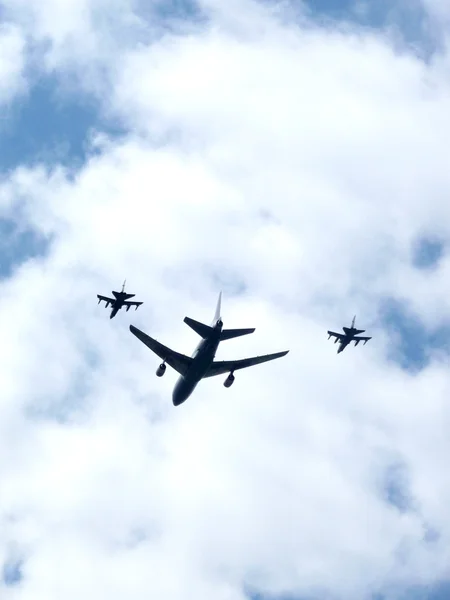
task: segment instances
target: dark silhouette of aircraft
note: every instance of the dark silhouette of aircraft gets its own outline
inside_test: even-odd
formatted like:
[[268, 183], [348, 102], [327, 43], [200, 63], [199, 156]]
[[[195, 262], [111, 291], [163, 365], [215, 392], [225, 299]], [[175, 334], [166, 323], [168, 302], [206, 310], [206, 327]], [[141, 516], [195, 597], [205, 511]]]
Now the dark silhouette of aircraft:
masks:
[[350, 328], [344, 326], [343, 330], [345, 334], [338, 333], [330, 331], [326, 332], [329, 334], [328, 339], [332, 336], [336, 338], [334, 343], [340, 342], [337, 352], [338, 353], [342, 352], [347, 346], [347, 345], [353, 341], [355, 342], [356, 347], [360, 341], [364, 341], [364, 346], [368, 340], [373, 339], [370, 337], [357, 337], [359, 334], [364, 332], [366, 330], [360, 330], [355, 328], [355, 323], [356, 315], [353, 319], [352, 324]]
[[129, 294], [124, 292], [126, 279], [123, 284], [121, 292], [111, 291], [115, 298], [110, 298], [100, 295], [96, 295], [99, 300], [98, 305], [103, 299], [106, 309], [111, 303], [112, 309], [110, 316], [111, 320], [123, 306], [127, 306], [126, 307], [127, 312], [131, 306], [135, 306], [135, 311], [141, 304], [142, 306], [143, 302], [129, 302], [128, 299], [134, 297], [136, 294]]
[[226, 361], [213, 361], [220, 342], [226, 340], [252, 333], [256, 329], [223, 329], [223, 322], [220, 315], [221, 305], [221, 293], [220, 293], [213, 321], [209, 326], [188, 317], [184, 317], [184, 322], [194, 330], [202, 339], [195, 350], [191, 358], [170, 349], [130, 324], [130, 329], [133, 334], [163, 360], [156, 372], [157, 377], [163, 376], [166, 370], [166, 363], [178, 372], [180, 376], [174, 388], [172, 397], [174, 406], [180, 405], [190, 396], [201, 379], [222, 374], [230, 373], [224, 382], [224, 387], [229, 388], [234, 382], [234, 371], [276, 359], [287, 354], [287, 351], [245, 359]]

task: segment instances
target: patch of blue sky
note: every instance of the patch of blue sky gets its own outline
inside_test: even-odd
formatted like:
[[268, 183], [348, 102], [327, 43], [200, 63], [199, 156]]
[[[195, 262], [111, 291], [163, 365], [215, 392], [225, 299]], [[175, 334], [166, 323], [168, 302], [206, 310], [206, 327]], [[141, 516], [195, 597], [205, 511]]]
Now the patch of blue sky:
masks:
[[372, 596], [372, 600], [449, 600], [450, 596], [450, 581], [442, 581], [428, 585], [417, 585], [408, 587], [392, 589], [386, 591], [382, 593], [378, 593]]
[[58, 79], [51, 77], [44, 77], [35, 83], [27, 95], [18, 100], [9, 107], [0, 123], [0, 171], [8, 171], [20, 165], [27, 165], [39, 162], [50, 163], [58, 162], [72, 168], [80, 167], [86, 160], [90, 147], [90, 136], [93, 131], [102, 131], [111, 136], [124, 134], [120, 126], [113, 122], [108, 121], [103, 117], [98, 104], [87, 96], [73, 91], [64, 91]]
[[331, 600], [329, 595], [325, 594], [321, 596], [302, 596], [290, 594], [278, 595], [265, 595], [264, 593], [256, 592], [252, 592], [247, 596], [248, 600]]
[[401, 463], [396, 463], [389, 466], [384, 473], [384, 481], [382, 482], [384, 499], [391, 505], [395, 507], [399, 512], [404, 513], [413, 509], [412, 495], [409, 488], [408, 473], [405, 465]]
[[432, 269], [437, 267], [440, 260], [443, 257], [445, 249], [445, 242], [436, 238], [424, 237], [418, 239], [413, 248], [412, 253], [412, 262], [415, 267], [421, 269]]
[[49, 248], [50, 240], [44, 238], [31, 229], [21, 227], [20, 222], [10, 219], [0, 219], [0, 279], [7, 278], [11, 276], [18, 266], [19, 266], [29, 259], [44, 256]]
[[381, 304], [379, 314], [381, 327], [387, 331], [390, 339], [390, 345], [388, 358], [400, 365], [403, 369], [414, 372], [418, 372], [427, 366], [430, 361], [430, 354], [434, 351], [449, 352], [450, 324], [445, 322], [433, 331], [428, 331], [420, 318], [411, 311], [404, 302], [393, 298], [387, 298]]
[[204, 26], [208, 22], [209, 18], [207, 13], [199, 4], [196, 0], [158, 0], [150, 3], [145, 0], [139, 0], [134, 8], [136, 16], [141, 20], [141, 26], [133, 28], [132, 34], [134, 40], [144, 43], [160, 38], [168, 33], [173, 33], [184, 32]]
[[[442, 40], [437, 38], [437, 31], [431, 28], [430, 21], [422, 3], [418, 0], [407, 2], [400, 0], [334, 0], [302, 0], [301, 4], [305, 5], [312, 16], [319, 20], [344, 22], [374, 29], [389, 30], [391, 34], [395, 33], [398, 39], [424, 58], [429, 58], [441, 45]], [[292, 0], [293, 4], [300, 4], [300, 0]]]
[[200, 18], [202, 15], [200, 8], [197, 2], [193, 0], [159, 0], [156, 6], [156, 9], [159, 16], [170, 20], [177, 19], [187, 19], [191, 20]]
[[[446, 581], [442, 581], [428, 585], [420, 585], [396, 587], [382, 592], [378, 591], [374, 592], [371, 596], [371, 600], [450, 600], [450, 582]], [[291, 595], [265, 595], [262, 593], [254, 592], [247, 596], [248, 600], [336, 600], [337, 596], [333, 596], [327, 593], [309, 596]]]
[[8, 560], [4, 563], [2, 571], [2, 576], [3, 582], [6, 586], [10, 587], [18, 585], [22, 581], [23, 577], [23, 559], [17, 560]]

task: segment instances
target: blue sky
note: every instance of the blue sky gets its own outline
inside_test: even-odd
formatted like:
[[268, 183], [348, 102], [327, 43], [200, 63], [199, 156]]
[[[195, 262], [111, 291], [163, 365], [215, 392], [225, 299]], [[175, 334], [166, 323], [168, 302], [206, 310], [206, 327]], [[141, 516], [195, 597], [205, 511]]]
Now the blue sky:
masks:
[[383, 0], [354, 2], [354, 0], [320, 0], [316, 1], [308, 0], [307, 4], [312, 12], [326, 18], [354, 22], [363, 26], [376, 29], [394, 28], [407, 44], [413, 44], [428, 52], [432, 49], [437, 40], [429, 37], [427, 14], [419, 1], [406, 3], [401, 0]]
[[[81, 173], [91, 155], [89, 143], [93, 132], [105, 132], [114, 141], [134, 132], [123, 125], [105, 117], [105, 111], [93, 94], [65, 86], [62, 79], [56, 73], [35, 77], [28, 92], [20, 96], [6, 108], [6, 116], [0, 124], [0, 167], [2, 178], [7, 179], [15, 169], [43, 164], [48, 166], [63, 165], [73, 173]], [[387, 359], [407, 373], [418, 374], [429, 366], [433, 350], [449, 353], [450, 322], [442, 321], [431, 330], [426, 325], [419, 312], [402, 298], [393, 294], [380, 298], [370, 322], [377, 322], [377, 328], [387, 333], [391, 341]], [[318, 20], [325, 17], [337, 22], [349, 21], [376, 29], [382, 29], [395, 24], [407, 44], [416, 44], [427, 53], [434, 47], [425, 26], [425, 13], [419, 7], [406, 10], [400, 2], [394, 9], [388, 0], [369, 4], [366, 12], [355, 12], [354, 2], [347, 0], [337, 3], [330, 0], [310, 1], [310, 10]], [[19, 208], [12, 213], [7, 211], [0, 218], [2, 261], [0, 267], [0, 276], [7, 280], [15, 275], [19, 266], [29, 260], [45, 260], [51, 249], [52, 237], [44, 235], [28, 224]], [[392, 509], [404, 514], [419, 511], [412, 499], [413, 493], [408, 466], [400, 460], [387, 468], [381, 486], [380, 495]], [[434, 272], [446, 256], [447, 242], [442, 236], [418, 236], [411, 245], [409, 263], [412, 268], [422, 273]], [[408, 586], [396, 592], [395, 600], [447, 600], [450, 596], [450, 584], [443, 582], [432, 586]], [[26, 573], [26, 564], [20, 559], [6, 559], [3, 568], [3, 581], [7, 587], [15, 587]], [[229, 282], [227, 277], [222, 277], [222, 283], [244, 294], [251, 288], [245, 281]], [[254, 593], [248, 597], [252, 600], [311, 600], [296, 596], [270, 597]], [[381, 590], [372, 600], [390, 600], [394, 598], [389, 591]], [[182, 2], [178, 7], [182, 15], [186, 4]], [[217, 280], [217, 274], [210, 274], [210, 278]]]

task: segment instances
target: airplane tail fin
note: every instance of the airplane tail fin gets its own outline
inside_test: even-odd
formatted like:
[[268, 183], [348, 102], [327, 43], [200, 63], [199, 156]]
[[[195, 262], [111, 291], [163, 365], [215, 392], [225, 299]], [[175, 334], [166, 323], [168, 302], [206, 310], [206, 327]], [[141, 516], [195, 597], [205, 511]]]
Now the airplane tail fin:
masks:
[[210, 336], [213, 331], [213, 328], [207, 325], [188, 317], [184, 317], [184, 322], [196, 332], [200, 336], [204, 339], [206, 339]]
[[[210, 326], [204, 324], [189, 317], [184, 317], [184, 322], [190, 327], [199, 335], [204, 339], [206, 339], [210, 336], [219, 320], [221, 321], [221, 300], [222, 292], [220, 292], [219, 295], [215, 311], [214, 318]], [[220, 328], [222, 325], [220, 322]]]
[[213, 327], [221, 317], [221, 303], [222, 291], [220, 291], [217, 303], [213, 321], [212, 323]]
[[346, 331], [346, 333], [351, 330], [354, 335], [357, 335], [364, 332], [366, 330], [360, 330], [355, 328], [355, 326], [356, 314], [353, 318], [351, 326], [351, 328], [345, 328], [347, 327], [342, 328]]
[[234, 338], [253, 333], [255, 330], [255, 328], [250, 328], [246, 329], [226, 329], [221, 332], [221, 335], [220, 340], [222, 341]]

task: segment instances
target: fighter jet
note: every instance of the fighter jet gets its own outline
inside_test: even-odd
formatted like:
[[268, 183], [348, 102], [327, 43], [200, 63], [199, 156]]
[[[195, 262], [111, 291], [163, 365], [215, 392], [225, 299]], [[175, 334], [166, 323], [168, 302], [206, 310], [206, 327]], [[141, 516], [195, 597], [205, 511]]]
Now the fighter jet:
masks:
[[141, 304], [142, 306], [143, 302], [129, 302], [128, 299], [135, 296], [135, 294], [129, 294], [124, 292], [126, 281], [126, 279], [123, 284], [121, 292], [111, 291], [115, 298], [110, 298], [100, 295], [96, 295], [99, 300], [98, 305], [103, 299], [106, 308], [111, 304], [112, 308], [110, 316], [111, 320], [123, 306], [127, 306], [126, 307], [127, 312], [131, 306], [135, 306], [135, 311]]
[[279, 358], [287, 354], [287, 351], [245, 359], [226, 361], [213, 361], [220, 342], [255, 332], [255, 328], [243, 329], [223, 329], [223, 322], [220, 315], [221, 309], [221, 294], [220, 292], [213, 321], [209, 326], [188, 317], [184, 317], [184, 322], [196, 332], [202, 339], [195, 350], [191, 357], [186, 356], [170, 349], [144, 333], [132, 325], [130, 325], [131, 332], [163, 360], [156, 372], [157, 377], [163, 376], [166, 370], [166, 363], [178, 372], [180, 376], [174, 388], [172, 398], [174, 407], [182, 404], [192, 393], [201, 379], [222, 374], [229, 373], [223, 384], [227, 389], [232, 385], [235, 379], [234, 374], [236, 370], [248, 367]]
[[360, 330], [355, 328], [355, 323], [356, 315], [353, 319], [352, 324], [350, 328], [344, 326], [343, 329], [346, 335], [342, 334], [331, 331], [326, 332], [329, 334], [328, 339], [332, 336], [336, 338], [334, 343], [340, 342], [337, 352], [338, 353], [342, 352], [347, 346], [350, 342], [354, 341], [356, 347], [360, 341], [364, 341], [364, 346], [368, 340], [373, 339], [370, 337], [357, 337], [359, 334], [364, 332], [366, 330]]

